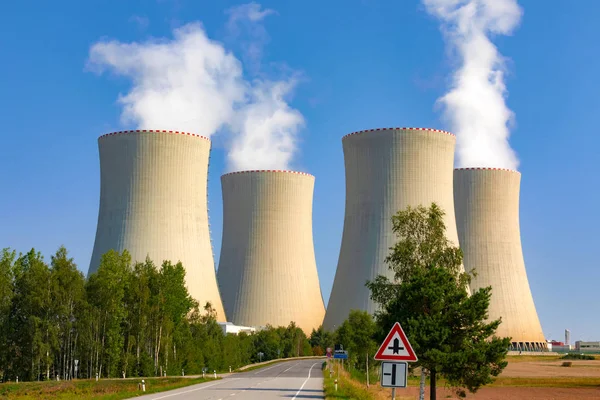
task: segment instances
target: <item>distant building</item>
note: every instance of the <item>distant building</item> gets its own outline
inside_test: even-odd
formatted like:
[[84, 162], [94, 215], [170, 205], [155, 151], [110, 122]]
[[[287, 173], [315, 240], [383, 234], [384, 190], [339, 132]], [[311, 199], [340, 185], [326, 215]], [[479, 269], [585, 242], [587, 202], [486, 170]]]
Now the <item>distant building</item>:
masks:
[[547, 341], [547, 345], [548, 351], [551, 351], [557, 353], [567, 353], [573, 350], [573, 346], [566, 344], [562, 342], [551, 340], [553, 341]]
[[595, 352], [600, 351], [600, 341], [585, 342], [583, 341], [577, 341], [576, 340], [575, 345], [576, 350], [584, 352], [586, 351]]
[[232, 334], [247, 333], [252, 333], [256, 332], [256, 328], [254, 327], [239, 326], [234, 324], [230, 322], [219, 322], [219, 325], [223, 331], [224, 334], [226, 335], [230, 333]]
[[570, 331], [569, 329], [565, 329], [565, 344], [569, 345], [570, 343]]

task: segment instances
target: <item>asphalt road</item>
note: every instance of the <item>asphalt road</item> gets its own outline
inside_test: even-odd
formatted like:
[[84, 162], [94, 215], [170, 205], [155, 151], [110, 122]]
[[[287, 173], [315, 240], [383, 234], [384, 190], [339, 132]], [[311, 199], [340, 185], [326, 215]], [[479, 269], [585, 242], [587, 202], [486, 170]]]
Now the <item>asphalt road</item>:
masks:
[[313, 359], [283, 362], [268, 367], [243, 373], [237, 373], [226, 377], [221, 380], [190, 386], [174, 390], [139, 397], [135, 399], [156, 400], [162, 399], [185, 400], [191, 399], [200, 400], [256, 400], [281, 399], [324, 399], [322, 371], [321, 370], [322, 360]]

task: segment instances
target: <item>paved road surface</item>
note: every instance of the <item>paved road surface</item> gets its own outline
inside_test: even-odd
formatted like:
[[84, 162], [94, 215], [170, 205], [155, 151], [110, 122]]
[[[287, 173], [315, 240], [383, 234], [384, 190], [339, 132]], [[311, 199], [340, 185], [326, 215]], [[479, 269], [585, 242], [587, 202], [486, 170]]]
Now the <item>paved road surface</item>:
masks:
[[237, 373], [220, 380], [186, 387], [170, 391], [138, 397], [135, 399], [156, 400], [162, 399], [177, 400], [254, 400], [287, 399], [291, 400], [300, 399], [324, 399], [322, 371], [321, 370], [322, 360], [314, 359], [283, 362], [264, 368], [243, 373]]

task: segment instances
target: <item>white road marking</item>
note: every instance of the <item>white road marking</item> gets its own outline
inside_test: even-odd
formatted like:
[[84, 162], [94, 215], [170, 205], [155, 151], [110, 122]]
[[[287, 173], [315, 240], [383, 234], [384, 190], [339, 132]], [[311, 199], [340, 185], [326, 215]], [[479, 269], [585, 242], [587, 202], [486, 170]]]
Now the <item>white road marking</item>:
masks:
[[261, 369], [254, 373], [254, 374], [258, 374], [258, 373], [266, 371], [276, 367], [280, 366], [281, 363], [278, 363], [273, 366], [263, 369]]
[[320, 364], [318, 363], [314, 363], [309, 370], [308, 376], [302, 385], [300, 389], [296, 393], [292, 399], [293, 400], [295, 400], [302, 390], [305, 385], [308, 381], [310, 379], [311, 375], [312, 368], [316, 365]]
[[154, 398], [151, 400], [158, 400], [162, 399], [176, 396], [196, 391], [202, 390], [206, 388], [233, 381], [234, 380], [238, 380], [242, 378], [234, 378], [232, 379], [228, 379], [225, 381], [223, 381], [216, 383], [204, 386], [198, 388], [185, 391], [176, 393]]
[[298, 363], [297, 363], [293, 365], [287, 369], [282, 372], [283, 373], [287, 372], [288, 371], [294, 367], [298, 365]]

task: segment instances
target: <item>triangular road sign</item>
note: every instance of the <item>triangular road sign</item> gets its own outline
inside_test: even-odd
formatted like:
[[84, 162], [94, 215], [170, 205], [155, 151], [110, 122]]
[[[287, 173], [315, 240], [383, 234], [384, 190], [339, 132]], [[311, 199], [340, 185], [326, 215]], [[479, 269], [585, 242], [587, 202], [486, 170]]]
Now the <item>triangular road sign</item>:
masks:
[[381, 345], [374, 358], [375, 360], [394, 361], [403, 361], [414, 362], [419, 361], [402, 328], [398, 322], [396, 322]]

